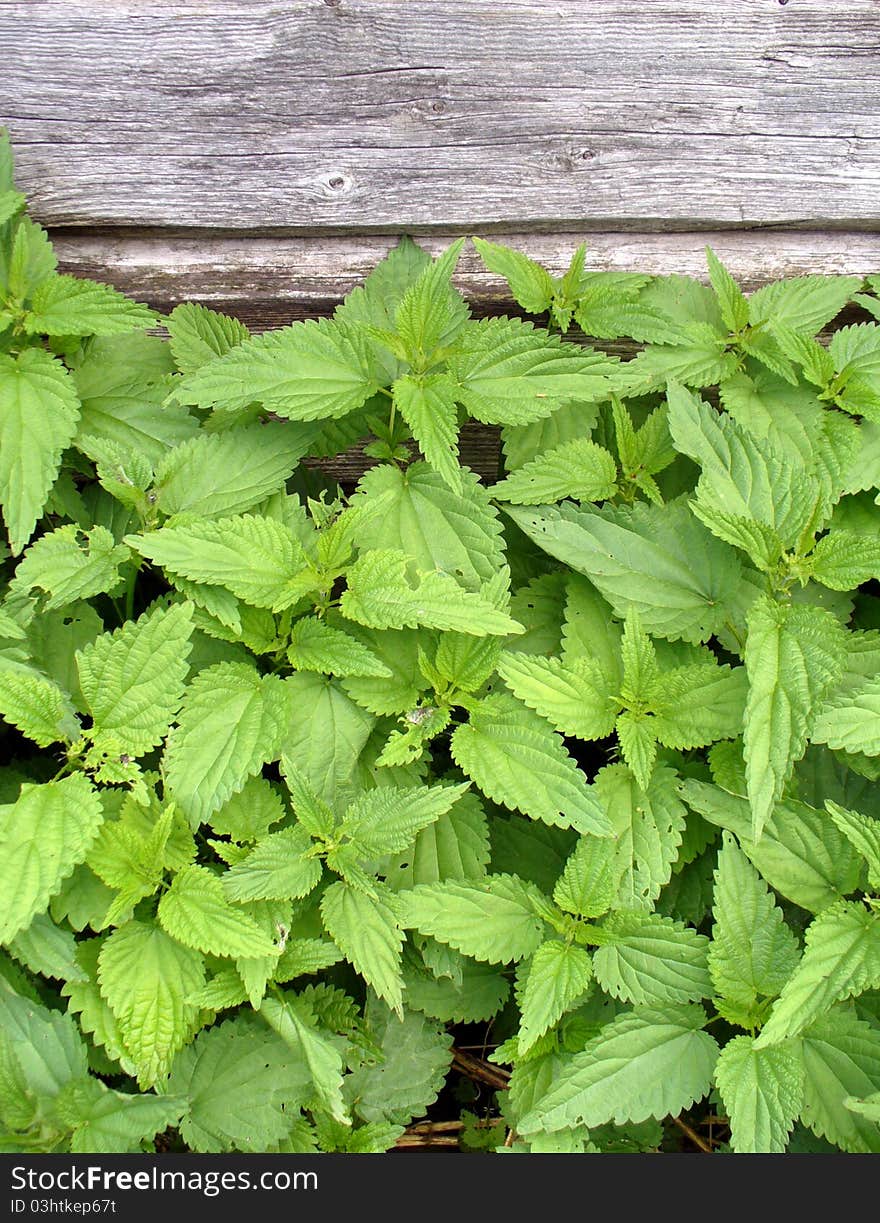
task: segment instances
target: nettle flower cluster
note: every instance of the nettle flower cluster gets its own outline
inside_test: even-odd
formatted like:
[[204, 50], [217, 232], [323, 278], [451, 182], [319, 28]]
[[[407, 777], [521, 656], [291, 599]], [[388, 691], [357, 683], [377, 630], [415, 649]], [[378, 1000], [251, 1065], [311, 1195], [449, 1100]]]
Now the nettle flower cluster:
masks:
[[[510, 316], [476, 320], [451, 282], [462, 241], [434, 259], [405, 239], [329, 318], [254, 337], [237, 321], [192, 304], [162, 320], [106, 286], [59, 274], [46, 233], [25, 214], [6, 145], [0, 155], [0, 497], [7, 534], [0, 602], [0, 791], [0, 1106], [6, 1150], [150, 1150], [155, 1138], [200, 1151], [386, 1150], [434, 1101], [450, 1067], [458, 1024], [489, 1025], [492, 1062], [510, 1072], [480, 1140], [517, 1151], [655, 1150], [682, 1109], [726, 1116], [732, 1151], [880, 1150], [880, 597], [880, 325], [862, 321], [814, 338], [851, 301], [879, 319], [878, 278], [812, 276], [774, 283], [747, 298], [709, 250], [709, 285], [684, 277], [589, 272], [582, 247], [561, 279], [514, 251], [474, 239], [482, 259], [548, 327]], [[458, 432], [467, 419], [500, 427], [504, 470], [489, 488], [459, 461]], [[349, 493], [321, 474], [319, 461], [362, 442], [373, 464]], [[638, 340], [638, 356], [621, 361], [565, 335], [573, 321], [591, 338]]]

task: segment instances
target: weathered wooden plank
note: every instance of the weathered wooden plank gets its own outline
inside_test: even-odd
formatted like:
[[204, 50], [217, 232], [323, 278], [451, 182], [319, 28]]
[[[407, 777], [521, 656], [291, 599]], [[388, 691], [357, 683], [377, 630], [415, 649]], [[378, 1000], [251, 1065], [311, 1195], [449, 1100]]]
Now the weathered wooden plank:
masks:
[[257, 0], [243, 5], [224, 0], [102, 0], [1, 0], [0, 33], [4, 56], [0, 120], [8, 123], [18, 150], [21, 182], [33, 197], [36, 215], [51, 225], [159, 226], [238, 231], [397, 231], [419, 227], [556, 229], [693, 229], [775, 223], [804, 228], [873, 229], [880, 224], [880, 83], [877, 72], [880, 6], [872, 0], [744, 0], [707, 6], [704, 0], [570, 0], [566, 5], [509, 0], [418, 0]]
[[[127, 233], [86, 234], [69, 230], [52, 233], [63, 270], [103, 280], [165, 312], [183, 300], [195, 300], [237, 316], [257, 330], [328, 313], [354, 285], [362, 280], [398, 239], [389, 235], [358, 238], [349, 236], [220, 238], [203, 235], [138, 236]], [[784, 231], [731, 231], [684, 234], [589, 233], [587, 266], [595, 270], [623, 270], [659, 274], [675, 272], [706, 278], [704, 248], [709, 243], [747, 290], [783, 277], [805, 274], [863, 274], [880, 270], [880, 244], [874, 234], [838, 232], [819, 234]], [[504, 281], [487, 271], [470, 243], [464, 248], [455, 282], [478, 311], [505, 309], [512, 304]], [[545, 235], [506, 232], [494, 237], [530, 254], [557, 275], [563, 271], [584, 233]], [[433, 235], [416, 239], [434, 255], [444, 248], [450, 238]]]

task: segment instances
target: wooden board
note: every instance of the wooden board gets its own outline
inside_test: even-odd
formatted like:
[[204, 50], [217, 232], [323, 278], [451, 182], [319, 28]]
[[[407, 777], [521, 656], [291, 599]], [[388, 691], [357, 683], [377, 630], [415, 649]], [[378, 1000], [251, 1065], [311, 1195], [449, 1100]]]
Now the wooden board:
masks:
[[524, 0], [247, 0], [60, 0], [1, 0], [0, 43], [4, 47], [0, 119], [10, 127], [18, 153], [21, 183], [34, 200], [36, 214], [49, 226], [122, 226], [287, 234], [472, 229], [657, 231], [783, 225], [803, 229], [875, 230], [880, 222], [880, 7], [875, 0], [647, 0], [577, 0], [537, 3]]
[[[166, 312], [181, 300], [197, 300], [238, 317], [258, 330], [329, 313], [349, 290], [360, 282], [398, 240], [395, 236], [214, 237], [200, 234], [139, 236], [126, 231], [94, 234], [69, 230], [52, 232], [62, 270], [112, 282], [116, 287]], [[543, 235], [514, 232], [494, 236], [542, 261], [555, 275], [563, 272], [576, 246], [586, 238], [588, 245], [587, 266], [594, 270], [637, 270], [651, 274], [683, 273], [706, 279], [704, 246], [709, 243], [747, 290], [782, 277], [809, 273], [860, 274], [880, 270], [880, 244], [875, 234], [840, 232], [828, 233], [724, 231], [694, 234], [570, 233]], [[472, 245], [465, 245], [454, 281], [479, 313], [509, 309], [512, 304], [505, 281], [486, 270]], [[446, 246], [450, 237], [417, 235], [417, 240], [434, 255]]]

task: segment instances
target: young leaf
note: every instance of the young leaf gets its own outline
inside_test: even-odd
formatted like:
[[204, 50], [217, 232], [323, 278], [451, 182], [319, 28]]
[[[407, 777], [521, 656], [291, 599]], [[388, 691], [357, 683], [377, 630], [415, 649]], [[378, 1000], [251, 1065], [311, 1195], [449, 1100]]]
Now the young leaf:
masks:
[[178, 369], [185, 374], [190, 374], [222, 356], [249, 338], [250, 334], [247, 328], [237, 320], [196, 303], [185, 303], [175, 307], [168, 317], [169, 346]]
[[559, 738], [541, 718], [503, 693], [485, 697], [472, 711], [470, 721], [459, 726], [452, 736], [451, 749], [454, 760], [488, 797], [512, 810], [517, 810], [549, 824], [604, 836], [610, 832], [606, 815]]
[[80, 405], [72, 378], [60, 362], [41, 349], [27, 348], [17, 358], [0, 352], [0, 500], [13, 554], [19, 554], [30, 538], [58, 473], [62, 452], [72, 441], [80, 415]]
[[617, 491], [617, 466], [611, 454], [602, 447], [585, 438], [577, 438], [560, 446], [545, 452], [516, 470], [492, 488], [492, 494], [496, 499], [520, 505], [540, 505], [570, 498], [579, 501], [599, 501], [611, 498]]
[[880, 824], [877, 820], [844, 808], [832, 801], [826, 801], [825, 805], [835, 826], [841, 831], [850, 843], [867, 863], [869, 885], [876, 890], [880, 890]]
[[160, 899], [157, 915], [162, 928], [178, 942], [199, 951], [218, 956], [249, 958], [272, 955], [278, 948], [254, 919], [245, 910], [230, 903], [226, 898], [221, 880], [208, 868], [194, 865], [185, 867], [175, 876], [171, 886]]
[[458, 397], [472, 416], [486, 423], [517, 425], [546, 417], [557, 407], [572, 399], [588, 402], [605, 397], [614, 365], [610, 359], [592, 350], [564, 343], [557, 337], [518, 320], [501, 318], [468, 323], [448, 364], [449, 374], [459, 386]]
[[556, 1024], [561, 1017], [586, 990], [592, 978], [593, 968], [589, 954], [581, 947], [554, 938], [543, 943], [534, 953], [528, 963], [521, 999], [522, 1016], [517, 1041], [520, 1056], [530, 1049], [540, 1037]]
[[93, 718], [93, 733], [111, 736], [121, 751], [138, 758], [161, 742], [178, 712], [183, 694], [191, 646], [192, 608], [188, 603], [165, 608], [157, 607], [112, 633], [104, 634], [76, 654], [79, 682], [87, 707]]
[[327, 887], [321, 902], [321, 914], [328, 933], [352, 965], [397, 1014], [402, 1015], [402, 999], [401, 952], [403, 937], [395, 912], [382, 894], [371, 898], [342, 880]]
[[0, 920], [0, 942], [5, 943], [27, 927], [34, 915], [45, 910], [49, 901], [78, 863], [84, 860], [104, 817], [98, 794], [83, 773], [40, 785], [24, 783], [15, 802], [0, 807], [0, 841], [4, 849], [0, 861], [0, 890], [7, 899]]
[[377, 390], [364, 341], [354, 330], [330, 319], [295, 324], [248, 339], [217, 359], [188, 374], [175, 390], [181, 402], [228, 411], [241, 409], [258, 400], [272, 413], [289, 419], [309, 421], [343, 416], [361, 407]]
[[350, 837], [368, 856], [399, 852], [411, 845], [418, 833], [448, 812], [470, 787], [468, 782], [456, 785], [419, 786], [404, 789], [388, 786], [369, 791], [357, 797], [345, 813], [340, 832]]
[[516, 697], [551, 723], [559, 733], [587, 740], [607, 737], [612, 733], [619, 707], [612, 694], [613, 688], [596, 662], [590, 658], [577, 658], [569, 662], [521, 653], [503, 654], [498, 666], [498, 673]]
[[322, 867], [318, 858], [306, 856], [312, 844], [311, 839], [304, 828], [297, 825], [271, 834], [260, 840], [252, 851], [228, 871], [221, 879], [228, 900], [241, 902], [262, 899], [298, 899], [308, 894], [318, 883], [322, 875]]
[[620, 881], [621, 869], [619, 865], [617, 848], [612, 840], [588, 835], [580, 837], [575, 848], [567, 860], [563, 871], [554, 888], [553, 898], [562, 909], [578, 917], [590, 918], [600, 916], [610, 909], [616, 898]]
[[758, 840], [790, 775], [794, 763], [803, 755], [819, 703], [843, 669], [844, 635], [837, 619], [819, 607], [779, 604], [762, 595], [749, 610], [745, 663], [750, 685], [745, 715], [744, 745], [747, 785], [753, 820], [752, 839]]
[[282, 683], [274, 676], [261, 677], [248, 663], [217, 663], [200, 672], [186, 691], [177, 727], [169, 734], [164, 763], [167, 782], [176, 800], [190, 819], [199, 822], [206, 819], [244, 786], [248, 778], [257, 774], [265, 762], [278, 758], [287, 703]]
[[796, 967], [799, 957], [797, 942], [767, 886], [730, 834], [725, 831], [715, 876], [712, 942], [709, 949], [709, 969], [719, 1008], [730, 1019], [746, 1027], [755, 1027], [763, 1009], [760, 999], [773, 999], [778, 995]]
[[451, 575], [438, 571], [419, 574], [413, 583], [407, 572], [408, 557], [400, 550], [385, 549], [363, 552], [346, 574], [348, 587], [340, 601], [340, 610], [344, 616], [367, 627], [382, 629], [396, 629], [419, 626], [467, 633], [475, 636], [504, 635], [521, 631], [521, 626], [505, 613], [497, 609], [487, 598], [462, 588]]
[[80, 737], [81, 729], [70, 697], [58, 685], [35, 669], [22, 666], [0, 666], [0, 716], [43, 748], [60, 741], [74, 742]]
[[146, 534], [125, 537], [127, 544], [172, 575], [184, 577], [194, 582], [225, 587], [246, 603], [279, 611], [286, 609], [319, 584], [317, 575], [309, 570], [302, 546], [288, 527], [274, 520], [254, 515], [239, 515], [229, 518], [193, 520]]
[[880, 919], [857, 902], [841, 902], [817, 916], [807, 931], [805, 949], [800, 963], [784, 988], [756, 1043], [756, 1049], [774, 1045], [799, 1033], [838, 1001], [880, 986]]
[[[116, 593], [122, 579], [118, 568], [131, 556], [127, 547], [117, 545], [111, 532], [99, 525], [83, 533], [76, 524], [68, 524], [44, 535], [29, 547], [16, 571], [15, 582], [17, 587], [27, 591], [36, 587], [49, 594], [44, 606], [47, 611], [62, 607], [80, 599], [87, 599], [101, 593]], [[84, 537], [84, 548], [79, 542]]]
[[349, 677], [368, 677], [391, 678], [391, 670], [371, 651], [356, 638], [315, 617], [304, 617], [296, 622], [291, 630], [288, 651], [288, 661], [297, 669]]
[[24, 328], [27, 333], [60, 336], [112, 335], [154, 326], [157, 321], [157, 314], [147, 306], [134, 302], [109, 286], [79, 277], [67, 275], [54, 275], [36, 287], [30, 302], [30, 308], [24, 316]]
[[474, 236], [472, 242], [487, 268], [507, 281], [514, 299], [527, 313], [541, 314], [549, 310], [555, 291], [553, 279], [546, 269], [517, 250], [479, 238]]
[[728, 1042], [722, 1050], [716, 1065], [716, 1083], [730, 1122], [732, 1149], [738, 1153], [781, 1153], [785, 1151], [790, 1133], [802, 1107], [804, 1092], [804, 1065], [796, 1050], [783, 1047], [756, 1049], [750, 1037], [740, 1035]]
[[473, 958], [491, 963], [505, 963], [521, 959], [535, 951], [542, 940], [544, 926], [522, 884], [512, 876], [486, 876], [483, 880], [468, 882], [450, 881], [419, 886], [399, 894], [403, 925], [416, 929]]
[[202, 956], [193, 950], [183, 947], [153, 923], [132, 920], [117, 929], [103, 942], [98, 961], [98, 979], [102, 995], [109, 1005], [118, 1025], [119, 1032], [143, 1088], [165, 1079], [176, 1053], [185, 1045], [199, 1025], [198, 1008], [188, 1001], [189, 996], [203, 986], [205, 978]]
[[659, 1006], [700, 1000], [712, 991], [706, 957], [708, 939], [680, 923], [658, 915], [639, 912], [615, 912], [605, 919], [601, 928], [601, 943], [593, 957], [596, 980], [605, 992], [639, 1006]]
[[518, 1124], [519, 1132], [527, 1134], [543, 1131], [551, 1132], [577, 1125], [592, 1127], [611, 1122], [618, 1124], [676, 1115], [708, 1092], [719, 1049], [712, 1037], [701, 1030], [707, 1018], [701, 1007], [694, 1004], [621, 1014], [589, 1041], [583, 1051], [566, 1060], [551, 1085]]
[[409, 375], [399, 378], [392, 387], [394, 404], [409, 427], [415, 440], [428, 463], [442, 478], [446, 485], [454, 491], [458, 491], [461, 484], [461, 471], [458, 461], [458, 417], [454, 384], [444, 375], [435, 374], [419, 378]]

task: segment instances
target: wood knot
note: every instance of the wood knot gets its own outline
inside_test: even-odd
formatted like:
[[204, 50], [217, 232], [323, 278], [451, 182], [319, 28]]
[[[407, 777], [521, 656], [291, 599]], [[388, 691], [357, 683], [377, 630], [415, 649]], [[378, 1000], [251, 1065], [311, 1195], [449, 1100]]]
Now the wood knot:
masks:
[[335, 171], [323, 177], [321, 184], [324, 195], [330, 198], [336, 198], [346, 195], [352, 190], [354, 182], [351, 177], [339, 171]]

